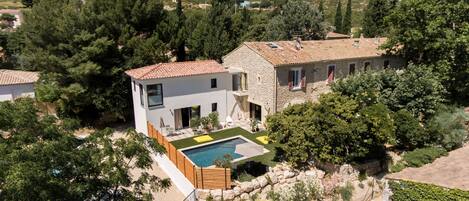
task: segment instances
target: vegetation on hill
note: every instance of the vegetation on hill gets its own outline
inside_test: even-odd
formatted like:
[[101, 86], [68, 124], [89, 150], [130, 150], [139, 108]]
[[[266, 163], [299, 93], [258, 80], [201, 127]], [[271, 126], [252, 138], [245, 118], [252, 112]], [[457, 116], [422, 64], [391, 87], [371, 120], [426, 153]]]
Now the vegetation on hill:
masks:
[[456, 189], [450, 189], [429, 184], [418, 183], [407, 181], [394, 181], [389, 183], [393, 193], [391, 199], [395, 201], [409, 201], [432, 200], [448, 201], [457, 200], [469, 200], [469, 192]]
[[[131, 130], [125, 132], [123, 137], [116, 139], [111, 128], [92, 133], [90, 137], [79, 139], [72, 135], [73, 131], [67, 119], [59, 121], [53, 116], [38, 116], [38, 110], [32, 99], [18, 99], [14, 102], [0, 102], [0, 170], [0, 200], [152, 200], [152, 193], [169, 187], [171, 181], [148, 174], [153, 162], [150, 154], [161, 153], [165, 150], [153, 140]], [[142, 171], [140, 175], [130, 174], [130, 171]]]

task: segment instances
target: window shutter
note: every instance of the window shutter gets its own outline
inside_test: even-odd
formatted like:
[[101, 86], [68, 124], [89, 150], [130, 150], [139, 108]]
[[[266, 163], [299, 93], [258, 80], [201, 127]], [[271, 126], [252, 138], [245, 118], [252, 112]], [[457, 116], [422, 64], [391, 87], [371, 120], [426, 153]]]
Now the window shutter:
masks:
[[289, 71], [288, 76], [288, 84], [289, 90], [292, 90], [293, 86], [293, 80], [292, 82], [293, 76], [293, 71]]
[[301, 88], [305, 88], [306, 86], [306, 77], [305, 70], [301, 70]]

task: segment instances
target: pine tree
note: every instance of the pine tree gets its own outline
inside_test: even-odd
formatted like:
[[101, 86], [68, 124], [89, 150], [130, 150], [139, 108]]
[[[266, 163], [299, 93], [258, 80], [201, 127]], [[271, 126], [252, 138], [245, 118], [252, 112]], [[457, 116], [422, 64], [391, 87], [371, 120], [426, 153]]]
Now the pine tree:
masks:
[[365, 11], [364, 17], [362, 23], [363, 33], [365, 37], [371, 37], [384, 36], [388, 32], [388, 28], [385, 24], [384, 19], [387, 15], [389, 15], [392, 9], [395, 5], [397, 1], [381, 0], [370, 0]]
[[177, 34], [175, 38], [174, 37], [174, 41], [176, 48], [176, 53], [177, 61], [185, 61], [186, 59], [186, 54], [185, 47], [187, 35], [186, 31], [185, 22], [186, 18], [182, 7], [182, 0], [178, 0], [177, 3], [176, 11], [177, 17]]
[[345, 34], [349, 34], [352, 26], [352, 1], [350, 0], [348, 0], [346, 11], [343, 21], [343, 26], [342, 31], [341, 33]]
[[339, 0], [338, 3], [336, 11], [335, 20], [334, 27], [335, 25], [335, 32], [340, 33], [342, 32], [343, 28], [342, 21], [343, 19], [342, 14], [341, 1]]
[[319, 4], [319, 8], [318, 8], [320, 12], [321, 12], [323, 16], [325, 16], [324, 7], [324, 0], [320, 0]]

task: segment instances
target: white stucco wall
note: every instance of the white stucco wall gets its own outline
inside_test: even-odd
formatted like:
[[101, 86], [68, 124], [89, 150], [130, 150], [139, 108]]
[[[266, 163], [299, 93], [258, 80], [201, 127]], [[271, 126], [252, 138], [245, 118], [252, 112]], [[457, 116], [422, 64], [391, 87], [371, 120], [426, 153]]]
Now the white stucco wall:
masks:
[[24, 84], [10, 85], [6, 85], [0, 86], [0, 101], [13, 100], [20, 97], [33, 97], [35, 96], [34, 91], [34, 84], [30, 83], [32, 84]]
[[[140, 100], [139, 82], [136, 80], [132, 79], [131, 81], [132, 99], [133, 103], [134, 115], [135, 127], [137, 132], [147, 134], [147, 126], [146, 121], [147, 123], [147, 118], [146, 114], [145, 107], [141, 105]], [[143, 87], [144, 93], [145, 94], [146, 92], [145, 87]]]
[[[233, 96], [231, 92], [232, 84], [230, 73], [220, 73], [216, 74], [212, 74], [172, 78], [144, 80], [136, 80], [137, 86], [135, 92], [132, 87], [135, 121], [137, 131], [146, 133], [146, 121], [150, 121], [158, 130], [162, 119], [164, 124], [174, 128], [175, 126], [174, 110], [182, 108], [200, 105], [200, 113], [202, 117], [207, 115], [212, 112], [212, 103], [217, 103], [217, 110], [220, 122], [225, 121], [227, 115], [227, 111], [233, 103]], [[157, 84], [161, 83], [163, 87], [163, 106], [159, 106], [148, 108], [146, 92], [146, 85]], [[139, 89], [138, 84], [144, 85], [144, 107], [141, 106], [140, 101]], [[211, 78], [217, 78], [217, 88], [211, 88]]]

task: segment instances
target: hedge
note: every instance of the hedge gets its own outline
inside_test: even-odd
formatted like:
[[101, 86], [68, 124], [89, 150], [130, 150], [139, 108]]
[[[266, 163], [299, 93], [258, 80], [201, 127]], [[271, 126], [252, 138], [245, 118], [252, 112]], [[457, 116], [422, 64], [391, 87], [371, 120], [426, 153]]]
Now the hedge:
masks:
[[456, 189], [450, 189], [434, 185], [428, 184], [418, 183], [406, 181], [390, 181], [389, 184], [392, 190], [393, 194], [391, 198], [392, 201], [420, 201], [424, 200], [447, 201], [456, 201], [469, 200], [469, 191], [465, 191]]

